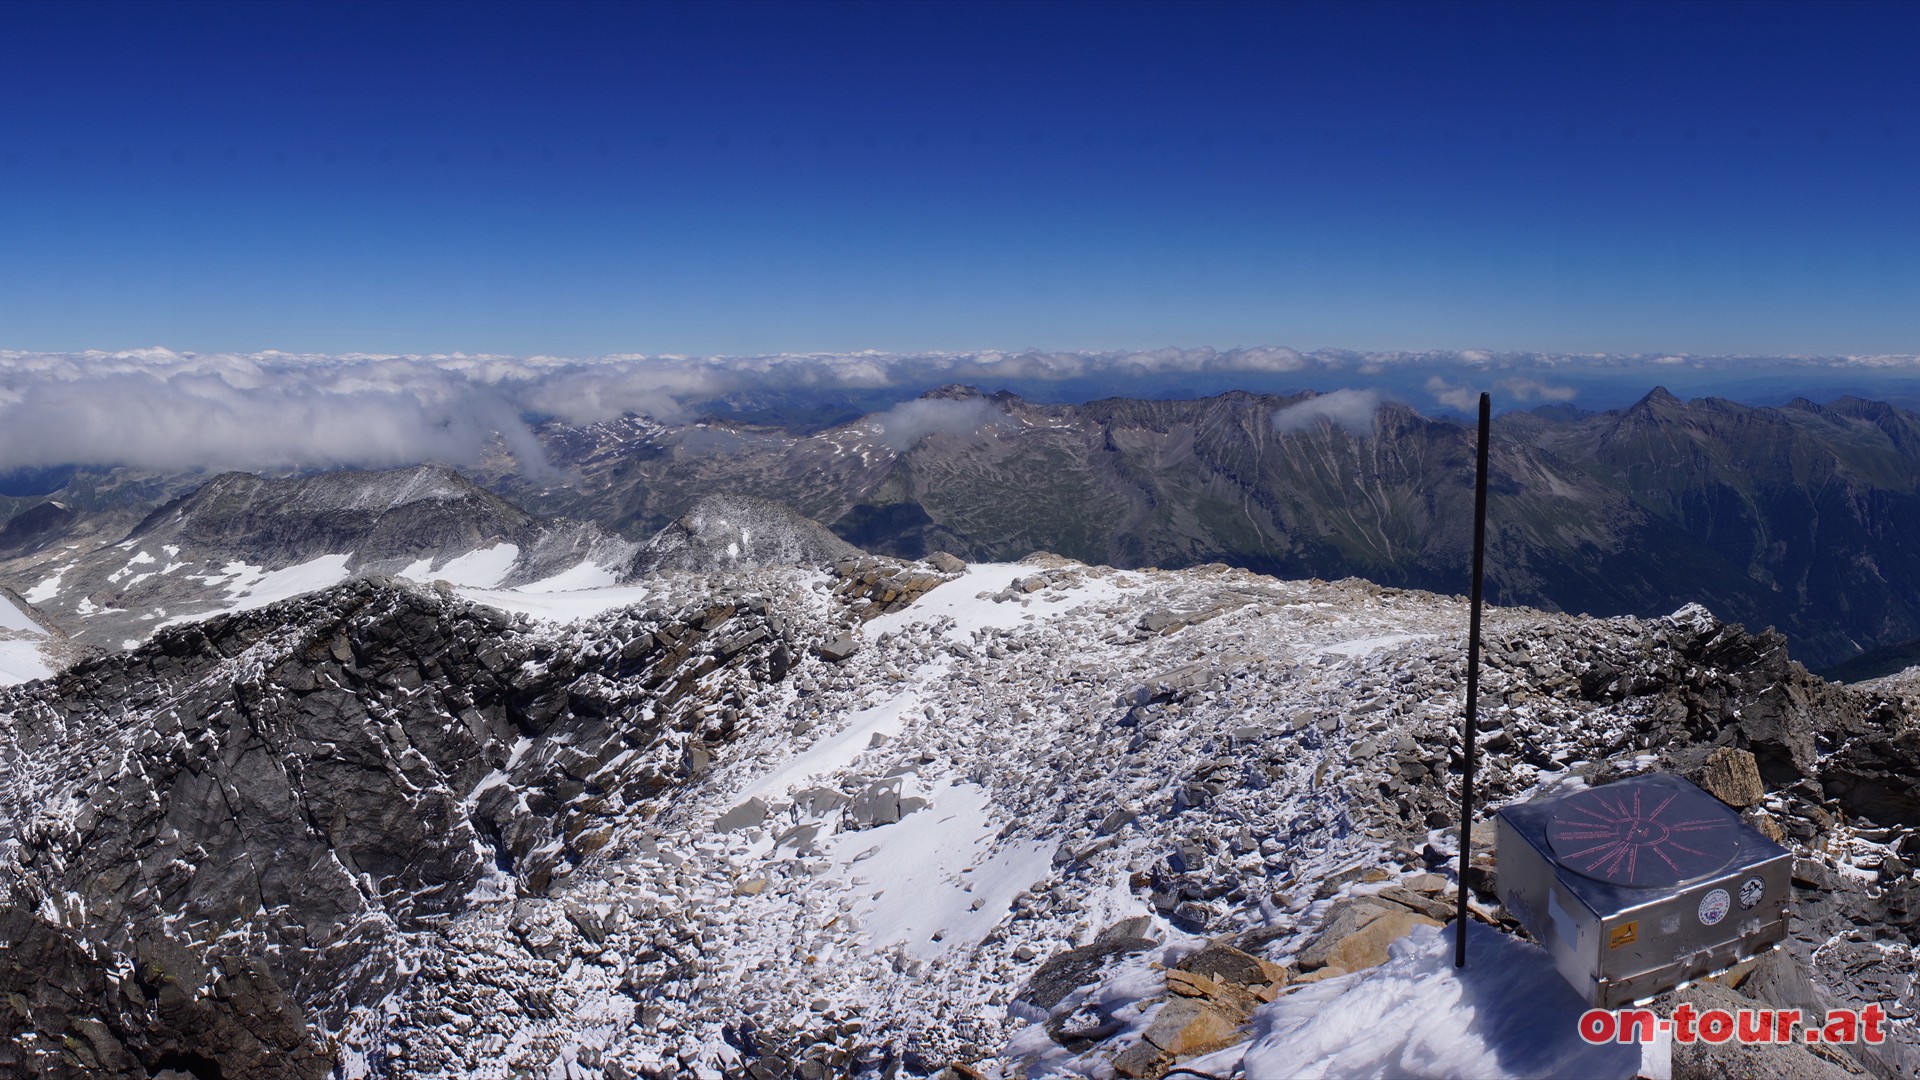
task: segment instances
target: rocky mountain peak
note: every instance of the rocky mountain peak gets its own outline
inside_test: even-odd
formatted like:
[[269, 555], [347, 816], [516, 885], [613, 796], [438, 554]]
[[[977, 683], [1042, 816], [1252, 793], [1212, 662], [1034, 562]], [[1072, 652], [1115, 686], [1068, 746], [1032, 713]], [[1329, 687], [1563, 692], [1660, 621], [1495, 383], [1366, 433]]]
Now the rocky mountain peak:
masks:
[[420, 466], [382, 471], [345, 471], [290, 479], [225, 473], [154, 511], [117, 542], [102, 536], [93, 547], [32, 545], [7, 568], [26, 592], [70, 637], [89, 645], [126, 646], [143, 640], [158, 628], [229, 610], [250, 608], [333, 584], [358, 573], [400, 574], [422, 581], [446, 578], [473, 586], [518, 586], [572, 573], [568, 580], [610, 585], [622, 575], [638, 546], [589, 523], [536, 517], [443, 466]]
[[425, 465], [378, 471], [346, 470], [280, 480], [247, 473], [222, 473], [188, 495], [152, 513], [130, 536], [143, 538], [163, 533], [207, 540], [228, 537], [243, 544], [248, 542], [247, 529], [269, 519], [282, 526], [295, 516], [310, 519], [324, 531], [339, 534], [374, 521], [391, 512], [423, 504], [466, 504], [505, 523], [523, 524], [530, 516], [445, 466]]
[[647, 574], [669, 571], [711, 572], [780, 566], [828, 566], [860, 554], [860, 550], [814, 521], [773, 500], [741, 495], [713, 495], [701, 498], [689, 510], [645, 543], [634, 559], [634, 573]]
[[956, 383], [941, 386], [927, 391], [920, 395], [922, 399], [945, 400], [971, 400], [985, 396], [979, 388], [970, 385]]
[[[149, 1077], [175, 1062], [194, 1076], [322, 1078], [339, 1065], [332, 1034], [362, 1022], [420, 966], [422, 937], [474, 903], [520, 887], [540, 895], [607, 839], [596, 823], [611, 805], [673, 784], [684, 740], [701, 737], [693, 679], [725, 698], [776, 678], [794, 652], [752, 598], [611, 616], [592, 655], [534, 634], [527, 621], [393, 579], [365, 579], [268, 608], [162, 632], [148, 647], [70, 668], [53, 698], [0, 689], [0, 928], [9, 949], [0, 982], [22, 1005], [0, 1017], [0, 1066], [9, 1075]], [[62, 1013], [61, 996], [89, 1000], [89, 1017]], [[66, 747], [74, 723], [88, 736]]]
[[76, 520], [77, 514], [65, 503], [50, 500], [32, 507], [12, 517], [0, 529], [0, 557], [30, 553], [58, 539]]
[[295, 478], [270, 478], [241, 473], [222, 474], [190, 494], [155, 511], [130, 533], [123, 545], [145, 549], [176, 548], [174, 560], [240, 560], [274, 569], [330, 555], [351, 556], [349, 566], [370, 566], [472, 550], [494, 542], [519, 540], [537, 522], [527, 512], [440, 465], [379, 471], [348, 470]]
[[1632, 405], [1613, 414], [1615, 430], [1630, 430], [1652, 425], [1660, 425], [1680, 419], [1689, 410], [1689, 403], [1672, 394], [1663, 386], [1657, 386]]

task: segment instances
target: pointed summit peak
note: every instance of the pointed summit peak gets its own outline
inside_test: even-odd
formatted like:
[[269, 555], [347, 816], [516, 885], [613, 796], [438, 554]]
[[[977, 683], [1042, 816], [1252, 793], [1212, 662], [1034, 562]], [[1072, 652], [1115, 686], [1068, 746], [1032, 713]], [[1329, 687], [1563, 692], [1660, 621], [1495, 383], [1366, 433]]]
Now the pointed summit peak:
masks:
[[1686, 403], [1671, 393], [1663, 386], [1657, 386], [1640, 400], [1624, 411], [1624, 416], [1645, 417], [1651, 415], [1668, 416], [1684, 408]]

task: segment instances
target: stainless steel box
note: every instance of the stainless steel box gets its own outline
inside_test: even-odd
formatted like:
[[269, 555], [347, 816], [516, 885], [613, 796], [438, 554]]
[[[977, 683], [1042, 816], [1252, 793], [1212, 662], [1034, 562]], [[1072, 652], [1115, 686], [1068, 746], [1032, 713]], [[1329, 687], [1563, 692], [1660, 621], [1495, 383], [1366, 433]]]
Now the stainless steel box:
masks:
[[1648, 774], [1555, 798], [1502, 807], [1496, 818], [1497, 890], [1501, 902], [1549, 952], [1562, 975], [1592, 1006], [1609, 1008], [1649, 997], [1769, 949], [1787, 936], [1791, 854], [1747, 825], [1724, 803], [1684, 780], [1667, 774]]

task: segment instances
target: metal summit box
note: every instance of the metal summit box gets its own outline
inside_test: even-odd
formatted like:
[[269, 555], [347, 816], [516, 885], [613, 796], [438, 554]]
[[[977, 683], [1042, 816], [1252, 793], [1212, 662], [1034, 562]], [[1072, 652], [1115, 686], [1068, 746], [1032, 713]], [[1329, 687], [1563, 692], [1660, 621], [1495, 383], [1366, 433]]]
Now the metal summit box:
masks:
[[1594, 1007], [1610, 1008], [1651, 996], [1765, 951], [1787, 936], [1791, 854], [1747, 825], [1725, 804], [1687, 781], [1667, 774], [1647, 774], [1561, 796], [1502, 808], [1496, 818], [1497, 866], [1496, 887], [1501, 902], [1549, 952], [1562, 976]]

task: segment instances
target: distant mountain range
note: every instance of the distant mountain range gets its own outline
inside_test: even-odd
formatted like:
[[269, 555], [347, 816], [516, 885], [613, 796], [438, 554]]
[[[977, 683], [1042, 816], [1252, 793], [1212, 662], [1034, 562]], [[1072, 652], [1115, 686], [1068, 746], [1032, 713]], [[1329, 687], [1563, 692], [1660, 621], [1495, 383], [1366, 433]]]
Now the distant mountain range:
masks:
[[[967, 558], [1017, 558], [1037, 548], [1117, 567], [1182, 566], [1218, 561], [1288, 577], [1347, 577], [1446, 592], [1464, 592], [1470, 527], [1471, 431], [1391, 403], [1378, 408], [1369, 431], [1321, 421], [1282, 433], [1274, 414], [1310, 399], [1234, 393], [1190, 401], [1107, 400], [1061, 406], [949, 387], [930, 399], [986, 406], [980, 427], [933, 430], [903, 449], [881, 432], [886, 414], [808, 434], [722, 421], [667, 426], [632, 417], [584, 428], [545, 428], [542, 437], [571, 482], [548, 486], [500, 474], [489, 483], [529, 507], [584, 516], [625, 531], [659, 528], [703, 492], [732, 490], [785, 501], [867, 550], [913, 558], [939, 548]], [[1856, 399], [1758, 408], [1711, 397], [1684, 403], [1660, 388], [1627, 409], [1593, 414], [1557, 405], [1498, 417], [1493, 436], [1490, 587], [1496, 602], [1604, 614], [1664, 612], [1694, 600], [1747, 624], [1779, 626], [1818, 668], [1920, 635], [1920, 416], [1893, 406]]]
[[[1470, 530], [1471, 430], [1388, 402], [1363, 421], [1315, 414], [1314, 397], [1235, 393], [1184, 401], [1118, 399], [1055, 405], [951, 386], [845, 423], [751, 423], [736, 417], [672, 423], [634, 416], [577, 428], [550, 422], [538, 431], [554, 470], [533, 476], [503, 464], [471, 475], [500, 498], [469, 491], [455, 516], [424, 502], [415, 510], [306, 512], [321, 479], [299, 491], [228, 476], [187, 499], [188, 525], [150, 518], [136, 527], [142, 538], [187, 528], [201, 556], [272, 566], [300, 554], [355, 551], [355, 564], [453, 558], [492, 543], [512, 543], [523, 560], [541, 533], [548, 571], [598, 545], [643, 544], [710, 495], [741, 495], [782, 503], [867, 551], [916, 558], [940, 549], [968, 559], [1017, 559], [1037, 549], [1115, 567], [1182, 567], [1218, 561], [1284, 577], [1356, 578], [1443, 592], [1464, 592]], [[1735, 621], [1781, 628], [1801, 658], [1821, 669], [1920, 635], [1920, 415], [1856, 397], [1762, 408], [1709, 397], [1685, 402], [1658, 388], [1628, 408], [1592, 414], [1559, 405], [1498, 417], [1493, 434], [1489, 589], [1494, 602], [1600, 614], [1657, 614], [1694, 600]], [[17, 567], [111, 517], [121, 534], [141, 511], [206, 479], [76, 470], [57, 489], [0, 504], [0, 574], [25, 593], [34, 585]], [[564, 540], [541, 518], [569, 517]], [[626, 570], [631, 549], [599, 561]]]

